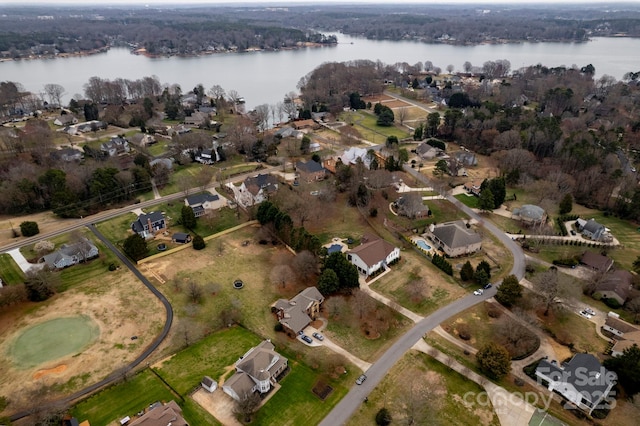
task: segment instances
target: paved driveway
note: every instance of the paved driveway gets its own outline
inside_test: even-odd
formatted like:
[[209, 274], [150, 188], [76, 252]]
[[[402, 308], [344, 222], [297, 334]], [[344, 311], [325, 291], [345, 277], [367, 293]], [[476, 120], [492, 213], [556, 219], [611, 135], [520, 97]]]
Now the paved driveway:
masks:
[[44, 263], [40, 264], [35, 264], [29, 263], [23, 255], [18, 248], [17, 248], [7, 252], [13, 259], [24, 273], [27, 273], [31, 268], [37, 269], [41, 269], [44, 267]]

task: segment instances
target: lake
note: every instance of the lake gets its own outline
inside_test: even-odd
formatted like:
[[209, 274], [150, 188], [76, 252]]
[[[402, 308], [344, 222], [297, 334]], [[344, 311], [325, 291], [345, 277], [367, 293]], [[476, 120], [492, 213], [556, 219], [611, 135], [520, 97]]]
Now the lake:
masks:
[[512, 70], [539, 63], [550, 67], [594, 64], [597, 76], [608, 74], [620, 80], [627, 71], [640, 71], [640, 38], [596, 38], [586, 43], [531, 43], [467, 46], [457, 46], [441, 44], [428, 44], [411, 41], [377, 41], [337, 34], [339, 42], [336, 46], [287, 51], [265, 52], [229, 53], [187, 58], [150, 58], [134, 55], [124, 48], [113, 48], [105, 53], [82, 57], [9, 61], [0, 63], [0, 81], [14, 81], [22, 84], [26, 90], [36, 93], [42, 92], [45, 84], [54, 83], [62, 85], [67, 93], [62, 100], [66, 103], [77, 94], [84, 94], [83, 85], [93, 76], [109, 79], [121, 78], [134, 79], [156, 75], [162, 84], [179, 84], [184, 94], [200, 83], [207, 89], [217, 83], [227, 91], [235, 90], [246, 99], [248, 110], [260, 104], [274, 104], [283, 99], [287, 92], [296, 91], [299, 79], [324, 62], [340, 62], [360, 59], [379, 60], [387, 64], [402, 62], [412, 64], [429, 60], [435, 65], [445, 70], [447, 65], [452, 64], [456, 70], [461, 70], [466, 60], [479, 67], [488, 60], [506, 59], [510, 61]]

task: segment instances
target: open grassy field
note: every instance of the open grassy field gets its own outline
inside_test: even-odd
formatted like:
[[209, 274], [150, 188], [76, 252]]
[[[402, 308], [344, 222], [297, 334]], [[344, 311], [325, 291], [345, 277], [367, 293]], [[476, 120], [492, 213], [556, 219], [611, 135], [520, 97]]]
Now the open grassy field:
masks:
[[406, 130], [395, 126], [386, 127], [377, 125], [377, 118], [372, 112], [362, 111], [350, 112], [346, 112], [340, 115], [340, 120], [351, 124], [359, 131], [363, 138], [375, 144], [379, 144], [384, 143], [389, 136], [395, 136], [399, 139], [403, 139], [409, 137], [410, 135]]
[[232, 366], [246, 351], [260, 343], [260, 338], [256, 335], [241, 327], [232, 327], [213, 333], [201, 340], [189, 346], [167, 359], [160, 362], [153, 367], [162, 378], [171, 384], [173, 388], [183, 395], [187, 394], [194, 388], [199, 385], [203, 376], [208, 375], [217, 381], [227, 371], [227, 367]]
[[106, 425], [115, 424], [127, 415], [133, 417], [136, 413], [146, 408], [151, 404], [158, 401], [167, 402], [173, 400], [180, 401], [162, 381], [149, 370], [146, 369], [121, 383], [110, 387], [79, 403], [72, 410], [72, 414], [81, 421], [89, 420], [92, 425]]
[[15, 262], [11, 256], [7, 253], [2, 253], [0, 256], [0, 277], [3, 281], [4, 285], [13, 285], [20, 284], [24, 282], [24, 274]]
[[471, 208], [478, 208], [479, 204], [479, 197], [474, 196], [470, 196], [466, 194], [457, 194], [459, 195], [455, 195], [455, 198], [462, 202], [464, 204]]
[[553, 334], [559, 343], [572, 347], [577, 352], [586, 352], [591, 353], [597, 356], [603, 354], [608, 343], [596, 333], [596, 325], [592, 322], [580, 316], [576, 312], [570, 311], [559, 314], [552, 312], [546, 317], [539, 315], [538, 317], [543, 323], [543, 328], [548, 332]]
[[427, 425], [432, 424], [449, 424], [474, 426], [481, 425], [500, 425], [499, 420], [490, 403], [485, 406], [463, 403], [462, 399], [467, 392], [481, 393], [483, 388], [460, 374], [423, 353], [412, 351], [404, 355], [391, 371], [368, 397], [368, 402], [361, 404], [347, 424], [353, 426], [375, 424], [375, 414], [385, 406], [391, 413], [393, 424], [404, 424], [411, 412], [414, 416], [413, 424]]
[[[372, 284], [371, 288], [388, 297], [407, 309], [424, 316], [428, 314], [466, 294], [465, 290], [459, 286], [453, 278], [443, 273], [433, 265], [430, 261], [411, 249], [401, 252], [402, 260], [391, 268], [393, 272], [384, 276]], [[423, 286], [422, 292], [415, 288], [416, 281], [421, 282]]]

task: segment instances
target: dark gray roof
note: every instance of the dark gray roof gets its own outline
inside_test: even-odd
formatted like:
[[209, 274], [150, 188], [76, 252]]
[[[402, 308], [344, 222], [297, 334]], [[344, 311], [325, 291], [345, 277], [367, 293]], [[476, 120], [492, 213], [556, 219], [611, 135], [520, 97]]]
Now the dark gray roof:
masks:
[[604, 225], [600, 224], [593, 219], [589, 219], [585, 224], [583, 229], [594, 234], [601, 230], [605, 228]]
[[208, 192], [187, 196], [187, 203], [191, 206], [200, 205], [206, 202], [210, 202], [219, 200], [218, 194], [214, 195]]
[[594, 269], [599, 271], [606, 272], [610, 269], [613, 264], [613, 260], [601, 254], [589, 251], [585, 251], [580, 261], [581, 263]]
[[296, 165], [296, 169], [300, 171], [302, 171], [306, 173], [313, 173], [321, 171], [324, 169], [322, 165], [312, 160], [313, 161], [303, 162], [297, 162]]
[[202, 384], [202, 385], [210, 387], [214, 383], [213, 379], [208, 376], [204, 376], [204, 377], [201, 382]]
[[144, 224], [146, 224], [148, 219], [152, 223], [160, 221], [164, 219], [164, 215], [160, 212], [151, 212], [146, 214], [144, 213], [140, 214], [135, 222], [132, 223], [132, 229], [137, 233], [144, 231]]
[[594, 402], [598, 401], [603, 397], [605, 392], [610, 384], [615, 381], [615, 373], [609, 371], [601, 365], [597, 358], [590, 354], [578, 353], [567, 363], [562, 367], [550, 363], [545, 360], [541, 361], [535, 371], [540, 372], [554, 381], [569, 383], [588, 400]]
[[442, 224], [435, 227], [432, 232], [439, 240], [452, 249], [463, 247], [481, 242], [481, 237], [473, 231], [466, 228], [466, 225], [461, 221], [456, 221]]
[[172, 237], [173, 240], [186, 240], [189, 236], [189, 234], [187, 233], [176, 232], [178, 233], [174, 233]]

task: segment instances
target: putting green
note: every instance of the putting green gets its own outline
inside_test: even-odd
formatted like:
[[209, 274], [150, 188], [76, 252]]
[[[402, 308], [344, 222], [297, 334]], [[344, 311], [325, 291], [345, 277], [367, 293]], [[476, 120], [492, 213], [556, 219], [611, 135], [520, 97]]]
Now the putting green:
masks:
[[99, 334], [99, 327], [91, 318], [84, 316], [74, 316], [54, 319], [31, 327], [27, 329], [15, 338], [9, 349], [9, 356], [16, 365], [22, 368], [33, 367], [48, 361], [55, 360], [70, 354], [75, 354], [80, 352], [97, 338]]

